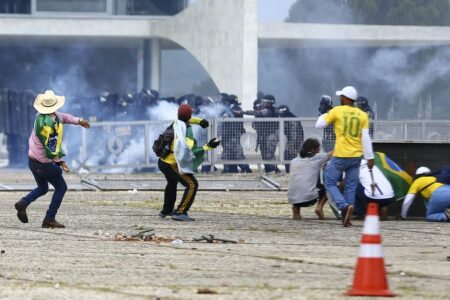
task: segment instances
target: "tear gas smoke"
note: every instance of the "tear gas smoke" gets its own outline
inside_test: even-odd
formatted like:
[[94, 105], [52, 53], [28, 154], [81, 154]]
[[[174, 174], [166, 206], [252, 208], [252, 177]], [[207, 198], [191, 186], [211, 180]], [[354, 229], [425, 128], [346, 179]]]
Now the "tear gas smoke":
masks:
[[277, 97], [277, 104], [288, 104], [297, 115], [308, 117], [317, 115], [317, 109], [320, 95], [327, 94], [335, 98], [334, 103], [339, 103], [335, 96], [335, 91], [347, 85], [353, 85], [358, 89], [359, 94], [367, 97], [371, 105], [377, 102], [379, 118], [386, 118], [392, 99], [396, 100], [401, 109], [397, 108], [395, 118], [416, 118], [418, 102], [431, 97], [435, 109], [432, 111], [441, 114], [432, 117], [447, 119], [450, 114], [448, 102], [448, 78], [450, 78], [450, 47], [446, 46], [432, 47], [360, 48], [314, 48], [279, 50], [273, 49], [260, 51], [259, 88], [264, 91], [270, 91]]

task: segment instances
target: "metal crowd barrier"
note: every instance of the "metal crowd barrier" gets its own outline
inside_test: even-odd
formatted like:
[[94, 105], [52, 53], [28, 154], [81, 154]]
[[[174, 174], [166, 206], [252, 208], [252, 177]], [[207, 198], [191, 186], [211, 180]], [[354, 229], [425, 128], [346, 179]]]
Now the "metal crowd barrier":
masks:
[[[217, 137], [222, 140], [222, 145], [205, 155], [205, 164], [254, 164], [258, 163], [285, 164], [297, 155], [303, 140], [312, 137], [322, 140], [324, 130], [315, 128], [316, 118], [230, 118], [220, 119], [211, 120], [209, 129], [204, 129], [194, 125], [194, 133], [200, 145], [204, 145], [211, 137]], [[126, 122], [104, 122], [92, 123], [89, 130], [83, 129], [80, 150], [80, 164], [87, 168], [99, 171], [113, 169], [119, 169], [128, 170], [146, 168], [157, 168], [157, 158], [151, 149], [153, 142], [166, 127], [170, 125], [172, 121], [130, 121]], [[450, 121], [375, 121], [373, 142], [415, 143], [450, 143]]]

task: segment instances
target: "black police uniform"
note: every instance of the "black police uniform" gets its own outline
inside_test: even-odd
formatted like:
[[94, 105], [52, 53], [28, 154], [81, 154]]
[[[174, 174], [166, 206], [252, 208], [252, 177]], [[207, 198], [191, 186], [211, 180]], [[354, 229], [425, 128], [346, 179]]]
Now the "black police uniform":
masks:
[[[304, 140], [304, 133], [301, 121], [284, 121], [284, 134], [286, 137], [286, 142], [284, 154], [284, 160], [290, 161], [296, 157], [299, 153], [302, 144]], [[284, 118], [296, 118], [297, 116], [291, 112], [288, 106], [283, 105], [278, 108], [278, 113], [279, 117]], [[290, 169], [290, 164], [285, 164], [286, 172], [289, 173]]]

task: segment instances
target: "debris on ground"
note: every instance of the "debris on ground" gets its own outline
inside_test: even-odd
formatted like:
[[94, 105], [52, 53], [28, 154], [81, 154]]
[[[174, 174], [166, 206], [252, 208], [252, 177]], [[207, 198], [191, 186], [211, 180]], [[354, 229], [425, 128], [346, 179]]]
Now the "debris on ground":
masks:
[[213, 237], [215, 236], [210, 234], [206, 236], [204, 235], [199, 238], [195, 238], [191, 240], [194, 242], [198, 242], [205, 241], [208, 243], [237, 243], [242, 241], [238, 241], [232, 240], [219, 238]]
[[197, 294], [217, 294], [218, 292], [214, 290], [207, 288], [200, 288], [197, 290]]
[[130, 235], [128, 234], [118, 233], [114, 236], [114, 240], [117, 241], [136, 241], [153, 242], [157, 243], [164, 242], [172, 242], [175, 240], [180, 239], [174, 236], [162, 236], [156, 235], [153, 231], [155, 230], [153, 229], [147, 229], [149, 230], [140, 231], [139, 233]]
[[183, 244], [183, 240], [178, 238], [173, 241], [172, 242], [173, 245], [182, 245]]

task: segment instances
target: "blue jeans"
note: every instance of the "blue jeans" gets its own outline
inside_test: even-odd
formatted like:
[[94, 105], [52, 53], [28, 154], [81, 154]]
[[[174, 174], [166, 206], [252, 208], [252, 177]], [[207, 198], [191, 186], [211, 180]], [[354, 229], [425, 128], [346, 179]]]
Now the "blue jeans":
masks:
[[433, 192], [428, 203], [426, 213], [426, 218], [428, 221], [443, 222], [448, 222], [448, 217], [445, 213], [446, 209], [450, 207], [450, 185], [444, 185]]
[[29, 159], [29, 167], [33, 175], [38, 186], [27, 195], [23, 199], [27, 202], [27, 206], [38, 198], [44, 195], [48, 192], [48, 183], [52, 184], [55, 190], [53, 194], [49, 208], [46, 213], [45, 219], [50, 220], [54, 220], [58, 210], [60, 206], [65, 193], [67, 190], [67, 185], [62, 175], [62, 171], [61, 167], [53, 163], [41, 163], [37, 161]]
[[[345, 209], [349, 205], [353, 205], [355, 201], [355, 195], [357, 186], [359, 182], [359, 174], [361, 158], [341, 158], [333, 157], [328, 164], [326, 168], [325, 179], [325, 187], [329, 192], [338, 209], [341, 210]], [[342, 179], [345, 172], [345, 177], [344, 194], [341, 193], [337, 185]]]

